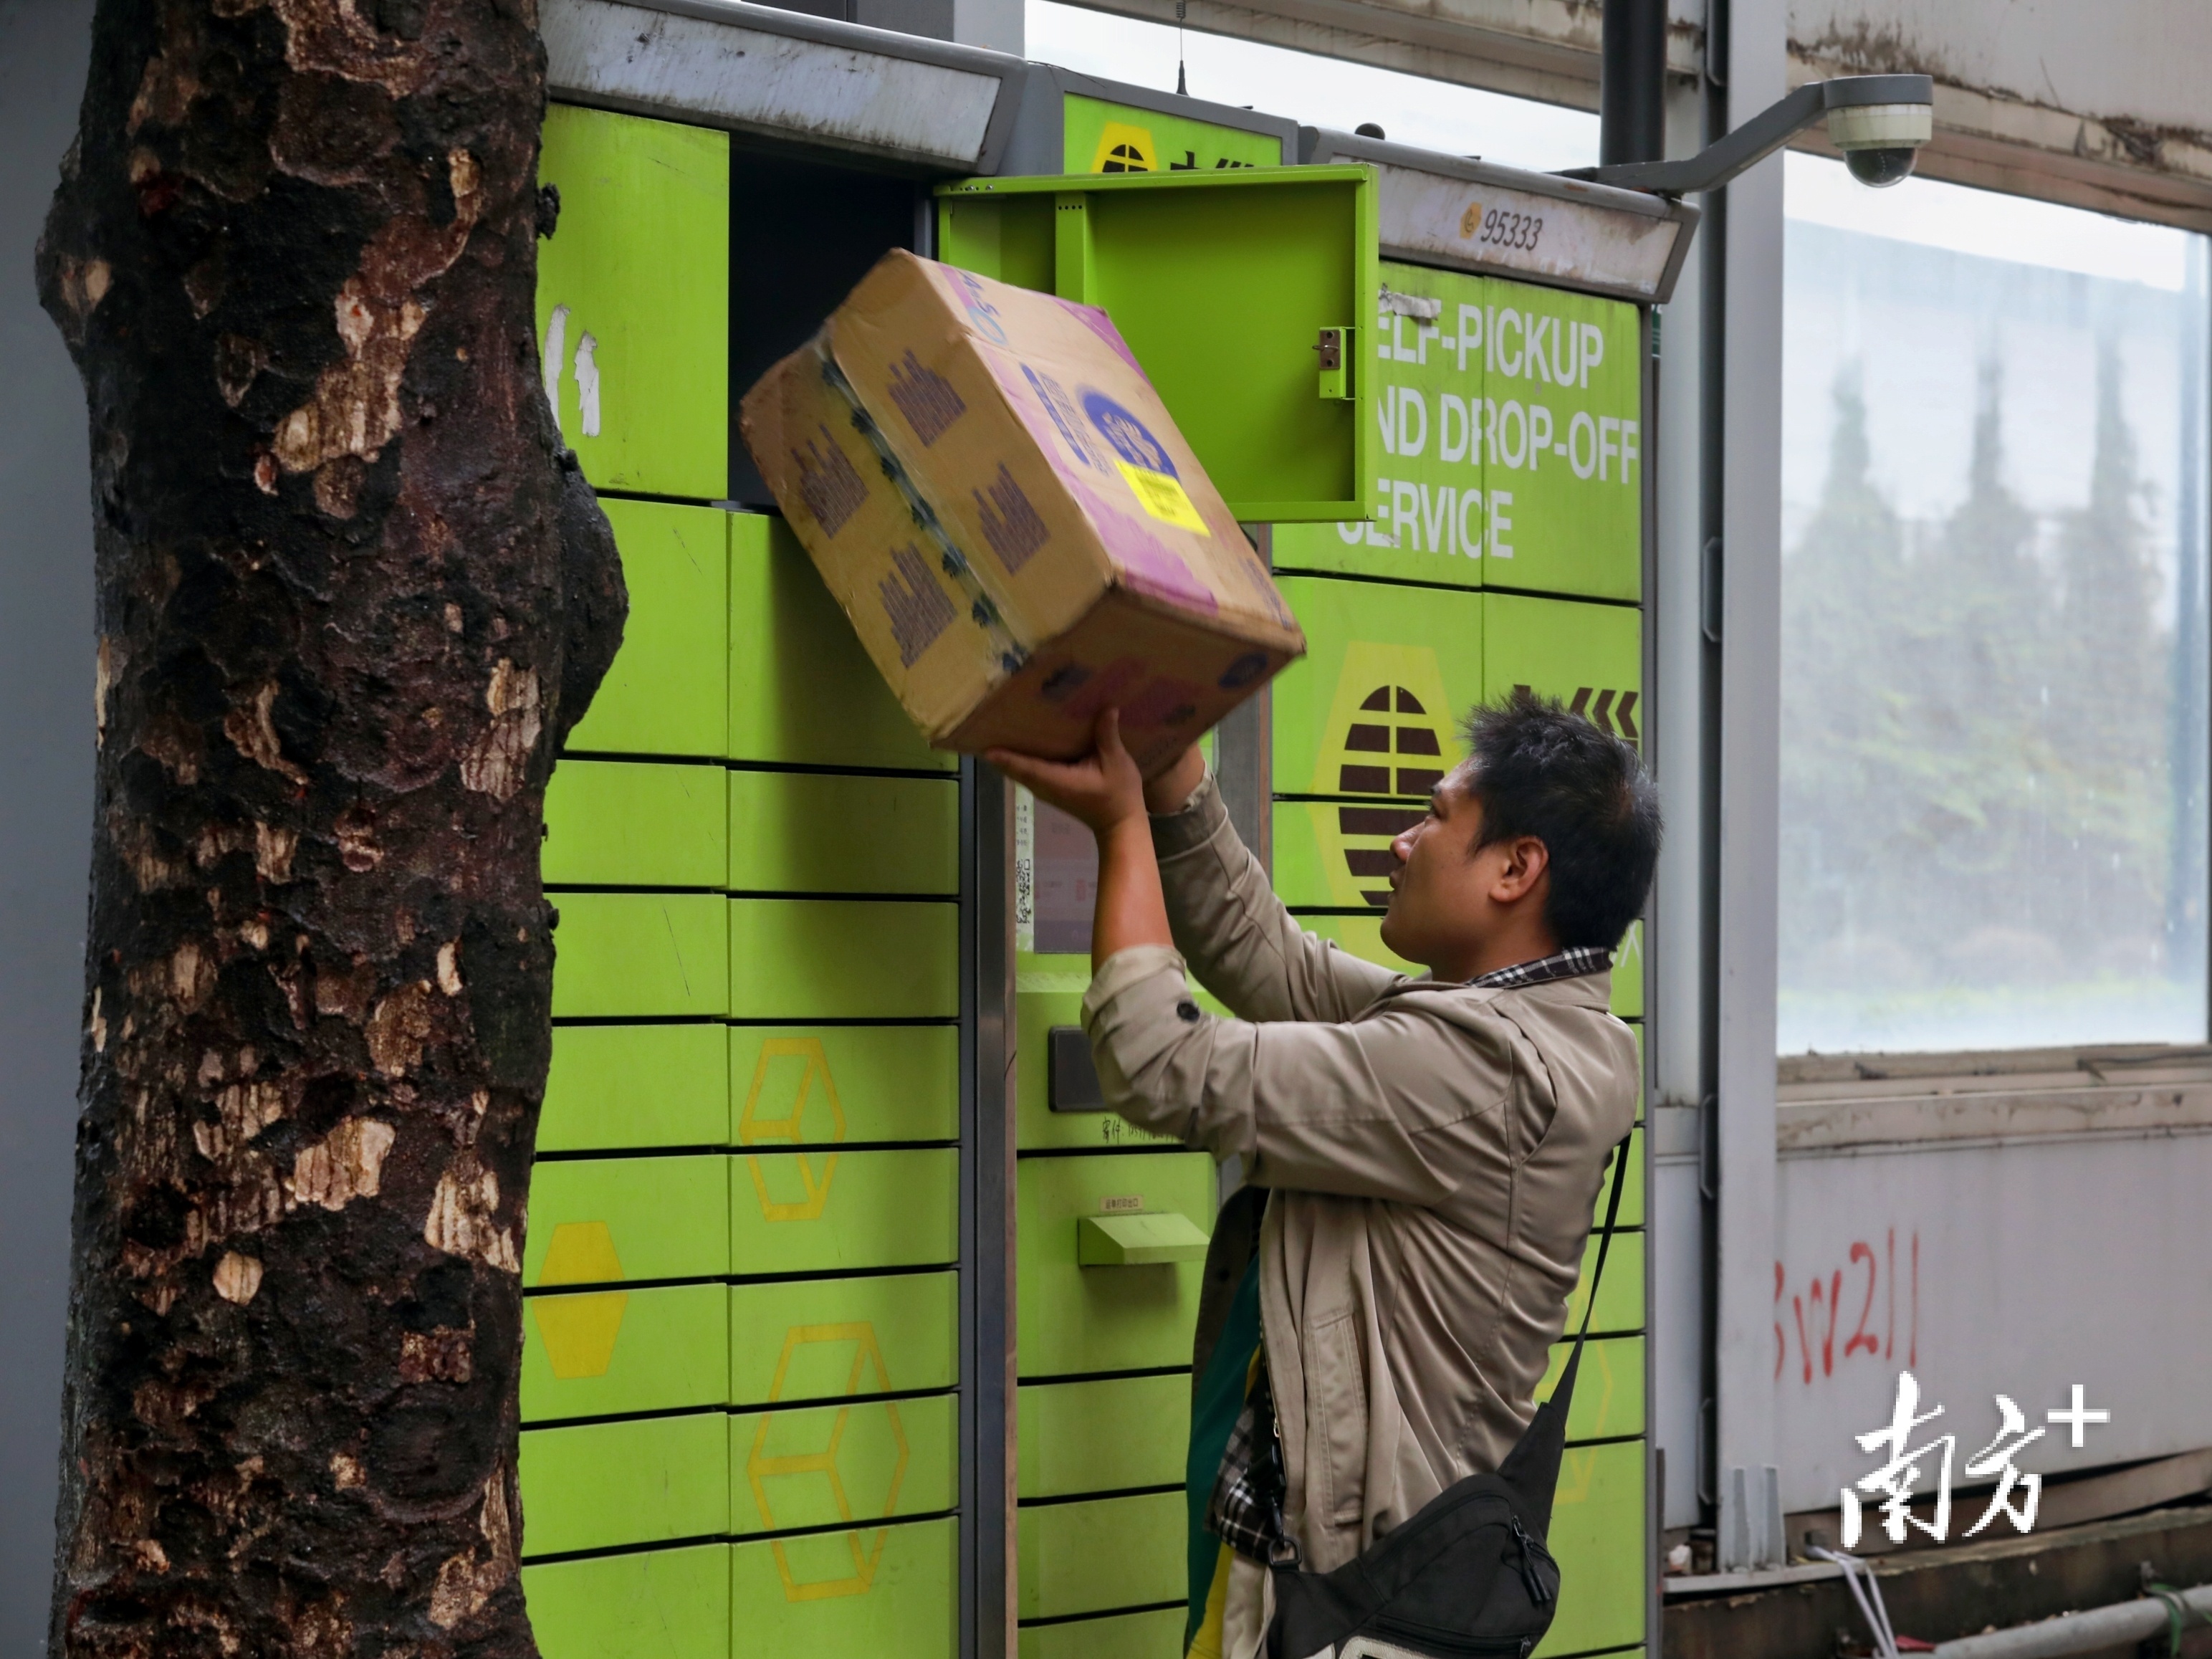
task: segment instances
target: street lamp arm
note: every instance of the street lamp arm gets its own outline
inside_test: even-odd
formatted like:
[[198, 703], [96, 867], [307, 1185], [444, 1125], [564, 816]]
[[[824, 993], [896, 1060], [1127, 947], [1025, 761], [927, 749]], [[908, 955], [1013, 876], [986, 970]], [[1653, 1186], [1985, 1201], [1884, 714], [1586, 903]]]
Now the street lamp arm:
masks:
[[[1567, 170], [1559, 176], [1676, 197], [1717, 190], [1784, 145], [1793, 135], [1826, 116], [1841, 147], [1910, 150], [1928, 141], [1933, 80], [1926, 75], [1880, 75], [1842, 77], [1808, 83], [1773, 105], [1693, 157], [1675, 161], [1632, 162]], [[1854, 143], [1839, 132], [1838, 111], [1902, 113], [1904, 131], [1883, 130], [1881, 144]], [[1894, 117], [1886, 125], [1896, 128]]]

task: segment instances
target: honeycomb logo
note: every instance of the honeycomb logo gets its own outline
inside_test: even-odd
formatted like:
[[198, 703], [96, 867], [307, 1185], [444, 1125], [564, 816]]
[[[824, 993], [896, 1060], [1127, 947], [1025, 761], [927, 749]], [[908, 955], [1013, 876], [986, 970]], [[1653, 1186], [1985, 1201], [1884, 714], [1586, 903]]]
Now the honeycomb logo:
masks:
[[[530, 1298], [531, 1311], [556, 1378], [563, 1381], [603, 1376], [610, 1368], [628, 1299], [626, 1291]], [[607, 1224], [602, 1221], [561, 1223], [555, 1227], [538, 1280], [540, 1286], [571, 1284], [605, 1284], [620, 1281], [624, 1274]]]
[[[847, 1127], [823, 1043], [819, 1038], [771, 1037], [763, 1042], [738, 1124], [739, 1144], [750, 1146], [766, 1140], [783, 1139], [795, 1146], [843, 1141]], [[765, 1160], [757, 1154], [745, 1159], [763, 1217], [770, 1222], [817, 1219], [826, 1206], [838, 1155], [833, 1152], [821, 1155], [818, 1174], [814, 1158], [804, 1152]]]
[[[763, 1528], [811, 1524], [824, 1512], [846, 1524], [888, 1520], [894, 1515], [910, 1454], [895, 1401], [839, 1406], [829, 1415], [827, 1435], [821, 1435], [821, 1412], [763, 1413], [746, 1462], [746, 1474]], [[818, 1601], [866, 1594], [871, 1589], [889, 1535], [886, 1528], [863, 1524], [841, 1534], [776, 1540], [771, 1546], [786, 1598], [791, 1601]], [[852, 1347], [842, 1392], [848, 1396], [890, 1392], [890, 1382], [872, 1322], [851, 1322], [789, 1328], [769, 1391], [771, 1404], [781, 1399], [794, 1359], [824, 1346]]]
[[1127, 123], [1110, 121], [1105, 123], [1094, 154], [1090, 171], [1101, 173], [1150, 173], [1157, 170], [1156, 145], [1150, 130]]
[[1306, 806], [1335, 904], [1388, 907], [1388, 878], [1395, 865], [1390, 842], [1422, 816], [1424, 801], [1457, 757], [1449, 724], [1449, 702], [1435, 652], [1429, 647], [1355, 641], [1349, 645], [1326, 723], [1311, 788], [1315, 794], [1376, 798], [1373, 805], [1310, 801]]

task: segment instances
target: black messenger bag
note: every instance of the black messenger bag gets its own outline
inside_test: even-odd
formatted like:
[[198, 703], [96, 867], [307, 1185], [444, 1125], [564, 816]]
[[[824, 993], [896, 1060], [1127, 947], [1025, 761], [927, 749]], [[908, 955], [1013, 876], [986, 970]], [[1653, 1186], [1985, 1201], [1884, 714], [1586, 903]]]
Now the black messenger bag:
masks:
[[1564, 1449], [1565, 1420], [1622, 1192], [1630, 1149], [1626, 1139], [1617, 1149], [1604, 1226], [1582, 1326], [1559, 1382], [1497, 1473], [1471, 1475], [1452, 1485], [1359, 1556], [1328, 1575], [1304, 1572], [1294, 1559], [1273, 1569], [1275, 1608], [1265, 1652], [1275, 1659], [1527, 1659], [1547, 1631], [1555, 1612], [1561, 1573], [1544, 1543]]

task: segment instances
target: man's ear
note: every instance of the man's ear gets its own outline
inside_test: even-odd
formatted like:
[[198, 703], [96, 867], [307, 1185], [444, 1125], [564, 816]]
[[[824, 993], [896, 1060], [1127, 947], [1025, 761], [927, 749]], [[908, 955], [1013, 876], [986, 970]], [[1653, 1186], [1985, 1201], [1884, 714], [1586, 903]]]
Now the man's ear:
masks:
[[1522, 835], [1500, 845], [1504, 860], [1492, 884], [1492, 896], [1495, 902], [1506, 905], [1516, 902], [1532, 892], [1541, 882], [1549, 866], [1548, 848], [1540, 837]]

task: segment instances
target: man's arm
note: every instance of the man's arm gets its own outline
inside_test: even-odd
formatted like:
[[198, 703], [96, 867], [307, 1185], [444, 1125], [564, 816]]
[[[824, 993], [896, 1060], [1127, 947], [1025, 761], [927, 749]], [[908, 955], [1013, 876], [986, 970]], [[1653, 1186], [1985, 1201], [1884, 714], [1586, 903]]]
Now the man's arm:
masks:
[[1481, 1170], [1501, 1170], [1531, 1128], [1509, 1114], [1514, 1063], [1510, 1026], [1441, 1018], [1431, 1012], [1397, 1007], [1352, 1024], [1302, 1021], [1259, 1023], [1207, 1017], [1187, 997], [1177, 954], [1150, 945], [1120, 952], [1095, 977], [1082, 1009], [1108, 1105], [1136, 1124], [1213, 1152], [1245, 1157], [1253, 1181], [1271, 1187], [1438, 1206]]
[[1074, 763], [1059, 763], [997, 750], [986, 756], [1002, 772], [1086, 824], [1097, 838], [1100, 862], [1091, 955], [1095, 973], [1120, 951], [1142, 945], [1180, 945], [1203, 984], [1237, 1013], [1255, 1019], [1343, 1019], [1366, 1006], [1399, 977], [1304, 933], [1274, 895], [1264, 872], [1238, 839], [1194, 745], [1147, 784], [1118, 737], [1118, 711], [1109, 708], [1097, 718], [1093, 753]]

